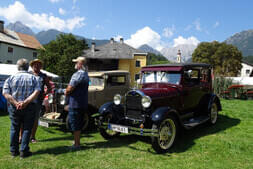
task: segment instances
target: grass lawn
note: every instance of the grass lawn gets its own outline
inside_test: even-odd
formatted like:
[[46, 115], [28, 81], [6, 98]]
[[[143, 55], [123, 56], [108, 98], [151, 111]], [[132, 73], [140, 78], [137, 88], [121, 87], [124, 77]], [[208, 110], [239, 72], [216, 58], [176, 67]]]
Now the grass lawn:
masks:
[[108, 141], [104, 140], [97, 131], [82, 134], [82, 150], [74, 152], [69, 151], [66, 147], [72, 144], [72, 136], [70, 132], [65, 132], [58, 127], [48, 128], [39, 127], [37, 134], [38, 143], [34, 144], [30, 144], [33, 156], [25, 159], [15, 158], [11, 158], [9, 151], [9, 137], [10, 121], [7, 113], [0, 112], [0, 169], [11, 168], [9, 169], [20, 168], [32, 168], [36, 169], [45, 168], [51, 169], [52, 168], [92, 168], [96, 169], [100, 168], [121, 169], [133, 169], [138, 168], [143, 169], [150, 168], [154, 169], [159, 168], [163, 169], [167, 168], [180, 169], [206, 169], [208, 168], [213, 169], [217, 168], [226, 169], [253, 169], [253, 101], [233, 100], [222, 100], [222, 104], [223, 110], [220, 114], [217, 124], [213, 126], [203, 125], [188, 131], [184, 131], [180, 136], [176, 144], [169, 153], [160, 155], [156, 154], [152, 148], [148, 137], [127, 136], [123, 135], [118, 138]]

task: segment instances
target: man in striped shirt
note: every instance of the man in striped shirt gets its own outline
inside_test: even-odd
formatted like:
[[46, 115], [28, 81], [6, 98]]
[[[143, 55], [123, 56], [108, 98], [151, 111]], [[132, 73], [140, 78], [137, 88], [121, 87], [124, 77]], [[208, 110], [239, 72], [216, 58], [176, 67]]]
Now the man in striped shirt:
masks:
[[[31, 132], [34, 123], [36, 103], [35, 99], [37, 98], [41, 90], [40, 83], [35, 76], [27, 72], [29, 67], [29, 62], [25, 59], [19, 59], [17, 62], [19, 72], [15, 75], [11, 76], [6, 80], [4, 84], [2, 93], [8, 102], [8, 108], [9, 116], [11, 121], [10, 138], [10, 150], [13, 157], [20, 155], [21, 159], [29, 156], [32, 154], [29, 149], [29, 144]], [[19, 142], [18, 142], [20, 126], [22, 123], [24, 128], [21, 145], [20, 152], [19, 151]]]

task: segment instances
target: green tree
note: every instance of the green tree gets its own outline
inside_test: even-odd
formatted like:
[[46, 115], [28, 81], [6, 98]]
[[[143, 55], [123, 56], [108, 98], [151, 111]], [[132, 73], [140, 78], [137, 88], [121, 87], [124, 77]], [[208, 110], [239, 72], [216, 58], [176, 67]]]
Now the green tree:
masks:
[[167, 59], [166, 57], [165, 59], [165, 57], [161, 55], [157, 55], [152, 53], [148, 53], [147, 58], [147, 65], [162, 64], [170, 63]]
[[44, 69], [51, 72], [61, 76], [64, 77], [64, 82], [68, 82], [75, 70], [74, 68], [74, 64], [71, 60], [75, 58], [82, 55], [83, 54], [83, 50], [88, 48], [87, 44], [86, 44], [85, 40], [78, 40], [71, 34], [60, 34], [57, 38], [57, 39], [52, 41], [46, 45], [44, 45], [44, 49], [40, 49], [38, 53], [39, 53], [38, 58], [42, 60], [44, 64]]
[[227, 43], [220, 43], [216, 41], [212, 42], [204, 42], [200, 43], [193, 53], [192, 58], [193, 62], [203, 63], [207, 63], [213, 65], [215, 74], [222, 76], [237, 76], [237, 75], [241, 69], [242, 55], [242, 54], [235, 46], [226, 44]]

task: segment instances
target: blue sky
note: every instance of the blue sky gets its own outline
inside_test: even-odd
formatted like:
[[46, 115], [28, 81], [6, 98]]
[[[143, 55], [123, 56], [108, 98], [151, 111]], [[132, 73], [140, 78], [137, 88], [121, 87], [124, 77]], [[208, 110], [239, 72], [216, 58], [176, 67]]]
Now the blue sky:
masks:
[[200, 42], [217, 40], [222, 41], [236, 33], [253, 28], [253, 0], [178, 0], [174, 1], [168, 0], [42, 0], [21, 0], [17, 1], [13, 0], [0, 0], [0, 20], [4, 20], [6, 25], [11, 22], [20, 21], [31, 28], [36, 32], [52, 28], [65, 32], [70, 32], [87, 38], [98, 39], [109, 39], [113, 37], [117, 40], [122, 36], [125, 42], [136, 48], [143, 44], [148, 44], [156, 49], [160, 50], [164, 47], [168, 47], [175, 46], [179, 44], [196, 44]]

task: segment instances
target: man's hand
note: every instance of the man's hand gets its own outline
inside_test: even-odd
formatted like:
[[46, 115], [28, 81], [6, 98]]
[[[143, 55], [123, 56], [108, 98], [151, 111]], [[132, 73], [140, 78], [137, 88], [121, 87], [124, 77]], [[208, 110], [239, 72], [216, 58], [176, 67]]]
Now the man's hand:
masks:
[[66, 95], [68, 95], [72, 93], [74, 89], [74, 87], [70, 85], [68, 85], [64, 93]]

